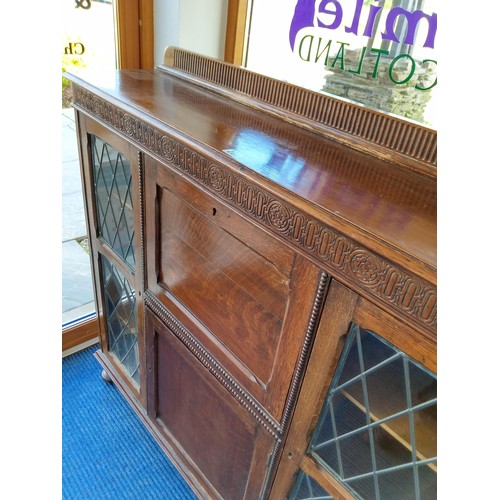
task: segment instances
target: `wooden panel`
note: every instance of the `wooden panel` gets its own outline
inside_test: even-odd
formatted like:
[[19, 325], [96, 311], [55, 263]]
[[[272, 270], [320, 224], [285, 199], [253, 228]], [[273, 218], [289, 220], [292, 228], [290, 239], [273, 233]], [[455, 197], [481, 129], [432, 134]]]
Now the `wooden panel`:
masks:
[[163, 190], [160, 202], [160, 284], [170, 291], [232, 352], [248, 366], [264, 383], [268, 381], [274, 353], [278, 342], [288, 293], [289, 278], [278, 272], [269, 261], [198, 213], [167, 190]]
[[[206, 274], [192, 270], [193, 274], [199, 274], [204, 281], [211, 270], [215, 276], [209, 285], [211, 295], [217, 295], [214, 288], [220, 278], [223, 293], [225, 287], [231, 289], [236, 288], [242, 293], [248, 295], [276, 318], [283, 318], [289, 286], [289, 277], [280, 272], [270, 261], [201, 214], [169, 191], [165, 189], [161, 191], [160, 203], [160, 232], [168, 237], [161, 247], [161, 270], [165, 269], [166, 274], [163, 278], [163, 283], [179, 297], [182, 297], [173, 290], [178, 286], [182, 289], [183, 279], [175, 273], [176, 263], [180, 265], [180, 273], [191, 266], [195, 268], [196, 262], [202, 268], [206, 268]], [[216, 218], [216, 208], [212, 213], [212, 220]], [[206, 300], [212, 299], [209, 294]]]
[[265, 408], [275, 420], [271, 425], [277, 426], [284, 412], [293, 374], [308, 330], [321, 272], [319, 268], [188, 180], [150, 157], [146, 157], [146, 238], [148, 246], [148, 272], [147, 287], [162, 304], [172, 323], [178, 322], [184, 326], [175, 329], [184, 343], [200, 342], [203, 347], [201, 356], [260, 412]]
[[254, 237], [257, 227], [240, 216], [234, 209], [195, 185], [187, 181], [169, 168], [166, 168], [151, 158], [148, 158], [150, 171], [156, 165], [161, 165], [154, 173], [158, 186], [169, 190], [182, 199], [189, 200], [189, 204], [201, 214], [221, 228], [249, 246], [267, 260], [272, 261], [277, 270], [284, 275], [290, 275], [295, 257], [295, 251], [284, 245], [265, 231], [258, 230], [259, 237]]
[[[258, 491], [265, 478], [267, 459], [272, 451], [274, 440], [267, 432], [259, 428], [256, 420], [237, 402], [175, 337], [168, 329], [148, 314], [148, 368], [150, 372], [148, 383], [150, 393], [148, 410], [151, 418], [155, 420], [158, 427], [175, 442], [186, 456], [186, 464], [197, 469], [199, 478], [205, 478], [214, 490], [214, 497], [237, 499], [244, 498], [246, 490]], [[260, 459], [260, 464], [252, 464], [255, 453]]]

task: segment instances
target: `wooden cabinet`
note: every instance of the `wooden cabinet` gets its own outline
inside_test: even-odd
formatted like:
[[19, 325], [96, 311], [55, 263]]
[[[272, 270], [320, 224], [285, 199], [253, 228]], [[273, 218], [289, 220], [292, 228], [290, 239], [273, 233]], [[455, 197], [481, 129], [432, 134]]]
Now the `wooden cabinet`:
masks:
[[[167, 51], [169, 64], [151, 71], [117, 71], [101, 84], [69, 74], [73, 84], [101, 339], [98, 360], [200, 498], [428, 498], [435, 496], [436, 460], [436, 364], [435, 171], [432, 133], [391, 117], [375, 116], [384, 144], [359, 135], [359, 128], [349, 125], [366, 111], [349, 105], [320, 120], [312, 120], [307, 107], [289, 109], [296, 100], [318, 106], [318, 113], [340, 104], [332, 98], [319, 102], [313, 93], [265, 78], [269, 93], [262, 95], [261, 75], [176, 49]], [[339, 114], [346, 117], [344, 124], [333, 123]]]

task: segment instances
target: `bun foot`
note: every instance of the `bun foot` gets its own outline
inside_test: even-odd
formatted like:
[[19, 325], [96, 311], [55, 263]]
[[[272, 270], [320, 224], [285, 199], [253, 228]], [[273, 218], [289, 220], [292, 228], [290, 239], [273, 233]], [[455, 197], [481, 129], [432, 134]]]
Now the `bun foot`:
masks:
[[103, 369], [101, 373], [101, 376], [104, 381], [108, 382], [112, 382], [112, 381], [108, 373]]

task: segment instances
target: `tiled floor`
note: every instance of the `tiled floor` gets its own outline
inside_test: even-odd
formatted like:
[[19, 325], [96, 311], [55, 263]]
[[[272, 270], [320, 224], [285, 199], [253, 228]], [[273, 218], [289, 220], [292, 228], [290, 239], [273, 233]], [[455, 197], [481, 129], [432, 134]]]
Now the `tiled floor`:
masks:
[[75, 125], [73, 108], [62, 109], [62, 142], [63, 146], [62, 155], [62, 322], [63, 326], [95, 311], [89, 256], [78, 242], [86, 236], [86, 229], [83, 202]]

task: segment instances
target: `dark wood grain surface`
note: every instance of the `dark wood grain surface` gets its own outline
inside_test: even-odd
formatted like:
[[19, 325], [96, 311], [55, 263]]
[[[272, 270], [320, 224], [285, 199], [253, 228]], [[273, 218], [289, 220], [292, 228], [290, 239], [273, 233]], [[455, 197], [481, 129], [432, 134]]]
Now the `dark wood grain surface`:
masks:
[[[146, 210], [148, 217], [146, 236], [149, 247], [147, 288], [156, 298], [210, 353], [205, 362], [214, 364], [209, 358], [214, 357], [230, 372], [232, 378], [242, 391], [265, 407], [277, 427], [282, 417], [292, 375], [305, 337], [320, 276], [319, 268], [274, 237], [268, 234], [177, 173], [148, 157], [145, 164]], [[178, 336], [188, 342], [187, 335], [179, 330]]]
[[111, 101], [120, 101], [122, 107], [136, 113], [145, 113], [153, 123], [181, 133], [192, 140], [227, 156], [227, 161], [236, 160], [242, 174], [256, 180], [265, 179], [264, 184], [276, 187], [311, 203], [319, 217], [327, 216], [350, 236], [363, 235], [421, 262], [423, 266], [435, 270], [436, 266], [436, 180], [399, 168], [396, 164], [369, 156], [251, 108], [227, 99], [158, 70], [144, 71], [129, 71], [102, 73], [97, 78], [85, 74], [86, 83], [75, 77], [71, 79]]

